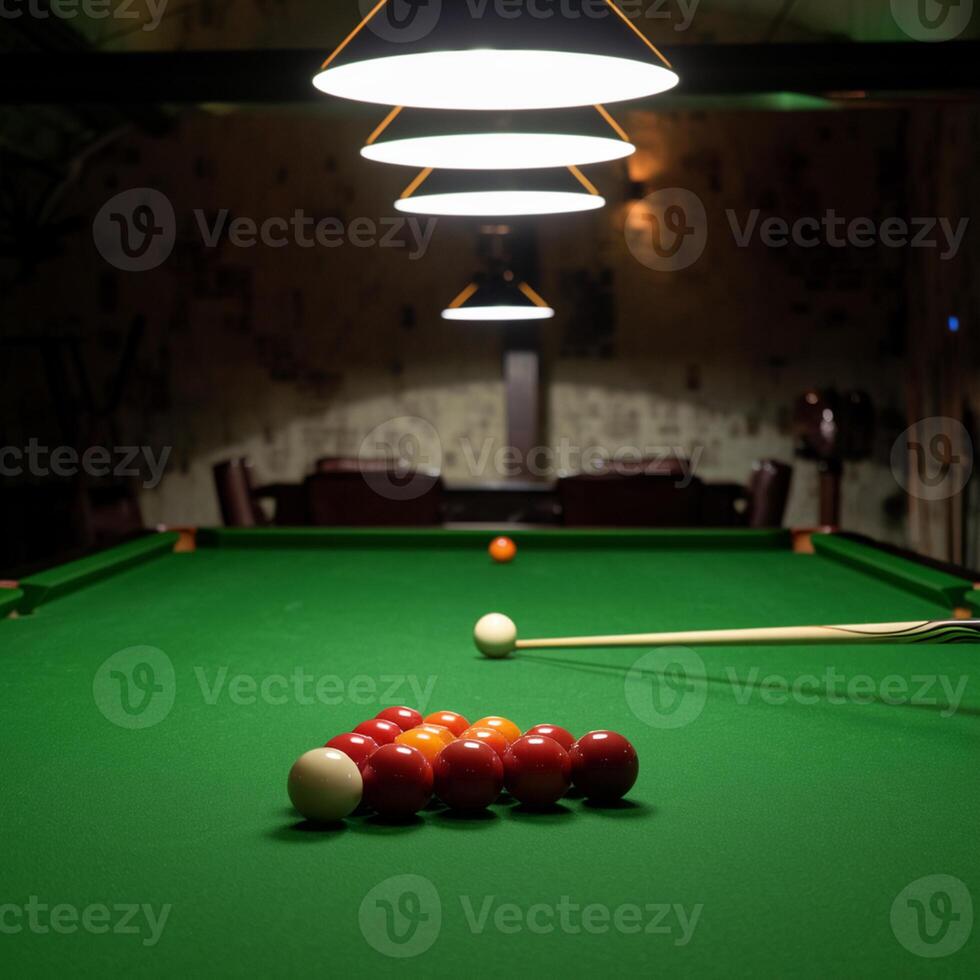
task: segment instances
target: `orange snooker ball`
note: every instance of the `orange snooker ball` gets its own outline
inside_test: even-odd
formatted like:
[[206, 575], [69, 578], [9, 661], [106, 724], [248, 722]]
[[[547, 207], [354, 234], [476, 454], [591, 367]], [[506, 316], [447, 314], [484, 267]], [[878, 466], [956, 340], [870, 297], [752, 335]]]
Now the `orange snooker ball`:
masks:
[[500, 716], [487, 716], [474, 723], [473, 728], [489, 728], [498, 731], [502, 734], [509, 744], [521, 737], [522, 733], [518, 726], [514, 722]]
[[423, 723], [446, 727], [458, 739], [466, 729], [470, 727], [470, 724], [464, 716], [452, 711], [436, 711], [426, 716]]
[[424, 724], [415, 727], [431, 733], [444, 742], [447, 745], [456, 740], [455, 734], [446, 726], [439, 724], [422, 723]]
[[516, 555], [517, 551], [515, 543], [508, 537], [501, 536], [494, 539], [490, 544], [488, 550], [490, 556], [496, 563], [508, 563], [512, 561]]
[[419, 728], [413, 728], [399, 734], [394, 743], [408, 746], [417, 749], [431, 765], [447, 743], [435, 733]]
[[473, 740], [483, 742], [491, 747], [502, 760], [509, 746], [507, 739], [499, 730], [485, 727], [472, 726], [464, 731], [460, 736], [460, 740]]

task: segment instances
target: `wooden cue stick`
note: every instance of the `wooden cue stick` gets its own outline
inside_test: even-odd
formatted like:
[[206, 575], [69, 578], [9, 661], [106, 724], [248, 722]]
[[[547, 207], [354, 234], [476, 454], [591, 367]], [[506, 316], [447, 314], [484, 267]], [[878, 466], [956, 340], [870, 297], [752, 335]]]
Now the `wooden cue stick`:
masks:
[[980, 642], [980, 619], [899, 622], [872, 624], [713, 630], [516, 640], [516, 649], [522, 650], [578, 647], [623, 647], [689, 645], [741, 645], [811, 643], [921, 643]]

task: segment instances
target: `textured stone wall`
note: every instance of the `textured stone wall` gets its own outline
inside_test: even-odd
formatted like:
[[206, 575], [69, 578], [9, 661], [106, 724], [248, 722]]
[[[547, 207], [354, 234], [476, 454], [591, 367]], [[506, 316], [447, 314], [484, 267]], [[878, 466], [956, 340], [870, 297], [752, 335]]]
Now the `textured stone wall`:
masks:
[[[372, 430], [419, 432], [417, 417], [431, 425], [440, 446], [420, 444], [427, 459], [439, 451], [448, 478], [475, 479], [500, 476], [473, 463], [506, 439], [500, 332], [492, 326], [448, 324], [438, 311], [469, 279], [477, 264], [473, 222], [440, 220], [423, 257], [412, 260], [410, 247], [368, 247], [350, 240], [335, 248], [206, 246], [194, 211], [256, 219], [304, 213], [352, 222], [395, 216], [391, 202], [411, 175], [360, 161], [356, 149], [374, 123], [370, 113], [339, 119], [310, 108], [231, 112], [187, 112], [164, 138], [126, 136], [95, 158], [63, 206], [78, 223], [39, 277], [14, 285], [1, 299], [5, 324], [79, 338], [96, 380], [106, 377], [119, 352], [123, 328], [135, 313], [147, 317], [147, 333], [119, 420], [121, 439], [175, 447], [166, 478], [142, 500], [148, 521], [211, 523], [217, 519], [209, 467], [226, 456], [248, 454], [263, 481], [299, 479], [318, 455], [355, 452]], [[733, 241], [725, 210], [795, 218], [835, 208], [849, 217], [905, 214], [905, 138], [901, 111], [858, 112], [628, 114], [622, 117], [641, 150], [634, 162], [595, 168], [590, 174], [610, 202], [603, 212], [535, 221], [540, 290], [560, 312], [542, 333], [547, 444], [670, 446], [695, 455], [704, 478], [743, 481], [754, 458], [791, 458], [791, 401], [809, 385], [863, 386], [888, 416], [903, 413], [903, 272], [908, 257], [900, 250], [739, 248]], [[108, 197], [134, 186], [163, 191], [174, 207], [178, 231], [175, 250], [162, 266], [146, 273], [120, 272], [93, 248], [90, 222]], [[708, 222], [707, 247], [695, 265], [676, 273], [653, 272], [630, 255], [622, 230], [635, 197], [666, 187], [683, 187], [703, 200]], [[902, 527], [884, 516], [883, 504], [894, 492], [884, 435], [875, 460], [848, 468], [844, 492], [845, 522], [871, 534], [901, 539]], [[51, 424], [31, 417], [17, 392], [44, 381], [6, 368], [9, 440]], [[816, 521], [815, 476], [804, 463], [795, 480], [789, 518], [797, 524]]]

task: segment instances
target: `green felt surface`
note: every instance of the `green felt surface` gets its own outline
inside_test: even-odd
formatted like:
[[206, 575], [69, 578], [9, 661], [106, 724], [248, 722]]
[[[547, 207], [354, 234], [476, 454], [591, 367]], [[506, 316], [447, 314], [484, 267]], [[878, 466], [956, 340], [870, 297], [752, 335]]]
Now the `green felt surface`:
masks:
[[45, 602], [83, 587], [104, 578], [172, 551], [179, 536], [176, 531], [142, 536], [111, 549], [91, 555], [39, 573], [24, 579], [20, 584], [25, 596], [24, 606], [29, 610]]
[[879, 580], [890, 583], [934, 601], [939, 601], [951, 606], [963, 604], [965, 587], [972, 592], [972, 583], [949, 573], [934, 569], [838, 535], [818, 534], [812, 538], [816, 552], [856, 568], [862, 569]]
[[[2, 783], [0, 787], [0, 959], [7, 975], [278, 976], [600, 976], [613, 971], [640, 976], [976, 976], [980, 962], [977, 930], [956, 953], [935, 961], [908, 951], [908, 925], [891, 926], [892, 905], [907, 886], [925, 876], [953, 875], [980, 901], [978, 646], [706, 648], [664, 656], [641, 650], [554, 651], [492, 663], [475, 654], [469, 636], [477, 616], [495, 608], [513, 615], [525, 636], [940, 618], [951, 610], [899, 576], [875, 573], [873, 556], [793, 555], [782, 536], [520, 535], [517, 562], [497, 567], [485, 557], [486, 534], [202, 536], [196, 553], [159, 555], [50, 598], [25, 617], [0, 621]], [[336, 830], [315, 832], [298, 824], [284, 792], [292, 759], [389, 703], [509, 715], [522, 726], [554, 720], [577, 733], [605, 726], [627, 734], [641, 755], [640, 779], [623, 808], [595, 810], [574, 797], [545, 815], [502, 804], [482, 820], [458, 820], [435, 809], [402, 826], [357, 816]], [[414, 930], [396, 893], [364, 896], [396, 874], [423, 877], [439, 900], [420, 892], [425, 922]], [[152, 663], [159, 687], [144, 712], [123, 710], [119, 686], [141, 662]], [[72, 932], [71, 911], [109, 906], [109, 932], [98, 917]], [[46, 913], [26, 909], [34, 903], [69, 906], [57, 932]], [[143, 905], [168, 917], [155, 942]], [[385, 901], [391, 902], [396, 940], [382, 926]], [[587, 924], [569, 906], [594, 906]], [[129, 904], [139, 911], [116, 932]], [[682, 922], [696, 921], [686, 942]]]

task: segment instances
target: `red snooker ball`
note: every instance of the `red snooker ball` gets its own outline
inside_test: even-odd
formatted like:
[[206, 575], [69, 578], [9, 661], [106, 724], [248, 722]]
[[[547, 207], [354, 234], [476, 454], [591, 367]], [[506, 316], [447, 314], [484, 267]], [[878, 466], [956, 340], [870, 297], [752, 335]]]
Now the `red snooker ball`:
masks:
[[601, 803], [610, 803], [621, 799], [633, 786], [637, 778], [639, 765], [636, 751], [629, 741], [621, 735], [607, 730], [597, 730], [585, 734], [575, 743], [570, 753], [574, 785], [589, 799]]
[[495, 801], [503, 788], [504, 778], [504, 766], [499, 756], [489, 745], [475, 739], [459, 739], [444, 748], [439, 754], [434, 764], [434, 791], [436, 796], [450, 808], [468, 810], [483, 809]]
[[534, 806], [545, 806], [555, 803], [569, 789], [571, 777], [571, 762], [568, 754], [562, 746], [552, 738], [540, 735], [524, 735], [511, 744], [504, 757], [505, 787], [520, 802]]
[[388, 744], [380, 747], [369, 759], [362, 772], [363, 788], [362, 804], [383, 816], [401, 818], [412, 816], [425, 807], [431, 799], [433, 786], [433, 770], [425, 757], [419, 750], [403, 744]]
[[334, 736], [324, 747], [337, 749], [345, 754], [363, 771], [364, 765], [368, 759], [378, 748], [378, 744], [372, 737], [355, 733], [345, 733]]
[[377, 718], [372, 718], [362, 722], [353, 729], [353, 733], [372, 737], [379, 746], [394, 742], [402, 730], [397, 723]]
[[562, 727], [550, 724], [539, 724], [532, 727], [524, 733], [528, 735], [540, 735], [550, 737], [559, 743], [567, 752], [570, 751], [575, 741], [574, 736]]
[[423, 716], [419, 711], [403, 706], [393, 706], [384, 709], [377, 714], [376, 718], [392, 722], [397, 725], [403, 731], [420, 726], [423, 722]]

